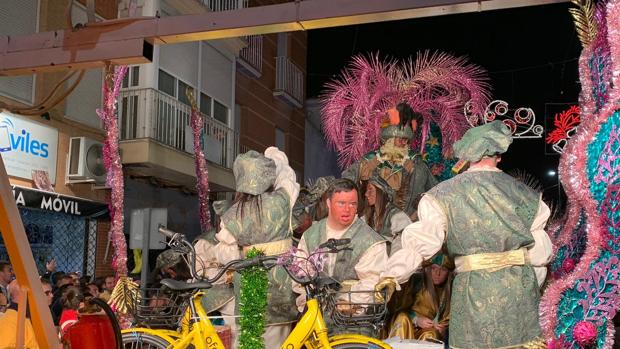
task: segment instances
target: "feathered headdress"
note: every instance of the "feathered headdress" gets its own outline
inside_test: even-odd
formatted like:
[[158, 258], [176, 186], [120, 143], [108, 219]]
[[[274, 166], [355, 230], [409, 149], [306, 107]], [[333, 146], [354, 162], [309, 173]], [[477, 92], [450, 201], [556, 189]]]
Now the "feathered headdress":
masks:
[[421, 138], [418, 144], [424, 144], [432, 120], [440, 127], [444, 144], [443, 154], [450, 153], [452, 144], [470, 127], [463, 115], [463, 106], [470, 100], [474, 110], [482, 113], [490, 99], [489, 85], [485, 70], [475, 65], [468, 64], [466, 58], [453, 56], [443, 53], [426, 51], [419, 54], [416, 59], [400, 64], [394, 61], [382, 61], [377, 54], [367, 57], [355, 55], [349, 67], [345, 68], [340, 77], [326, 84], [326, 92], [321, 96], [323, 128], [329, 145], [339, 153], [339, 166], [347, 167], [370, 151], [380, 146], [380, 128], [387, 111], [401, 102], [409, 104], [416, 113], [420, 113], [424, 118], [421, 128]]

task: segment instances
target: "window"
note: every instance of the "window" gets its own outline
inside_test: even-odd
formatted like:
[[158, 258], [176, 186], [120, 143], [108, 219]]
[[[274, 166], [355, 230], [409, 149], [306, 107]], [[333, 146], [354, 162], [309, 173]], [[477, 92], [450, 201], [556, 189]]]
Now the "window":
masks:
[[283, 151], [285, 151], [286, 142], [285, 141], [285, 135], [284, 131], [278, 128], [275, 128], [275, 146], [279, 149]]
[[134, 87], [139, 85], [139, 66], [132, 66], [128, 71], [124, 78], [122, 85], [123, 88]]
[[[20, 35], [31, 34], [37, 32], [38, 14], [39, 4], [37, 0], [30, 0], [8, 1], [0, 1], [0, 31], [1, 35]], [[30, 104], [33, 102], [33, 97], [34, 75], [26, 76], [4, 76], [0, 77], [0, 95], [1, 95]]]
[[175, 89], [176, 85], [176, 78], [171, 75], [160, 69], [159, 71], [158, 86], [158, 90], [159, 90], [171, 96], [176, 97], [176, 93]]
[[202, 113], [209, 117], [211, 117], [224, 124], [228, 126], [229, 116], [229, 108], [205, 93], [201, 92], [200, 95], [200, 104], [199, 108]]
[[190, 85], [168, 73], [160, 69], [159, 71], [158, 86], [158, 90], [178, 99], [182, 103], [191, 106], [191, 102], [187, 96], [187, 89], [195, 89]]
[[213, 117], [217, 120], [227, 125], [228, 125], [228, 108], [224, 105], [217, 101], [214, 101], [214, 110]]
[[287, 57], [289, 56], [288, 51], [290, 34], [288, 33], [278, 33], [277, 40], [277, 55], [279, 56], [283, 56]]
[[211, 109], [211, 104], [212, 98], [205, 94], [206, 93], [201, 93], [200, 96], [200, 111], [204, 114], [210, 117], [212, 116]]
[[185, 104], [190, 105], [192, 104], [187, 96], [187, 89], [192, 87], [180, 80], [178, 80], [178, 90], [177, 88], [178, 94], [178, 100]]

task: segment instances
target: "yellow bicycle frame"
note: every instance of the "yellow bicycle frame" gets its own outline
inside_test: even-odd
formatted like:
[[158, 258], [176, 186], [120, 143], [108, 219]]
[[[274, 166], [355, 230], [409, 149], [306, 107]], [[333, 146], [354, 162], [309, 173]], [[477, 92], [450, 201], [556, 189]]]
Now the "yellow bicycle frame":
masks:
[[[197, 319], [191, 319], [192, 315], [191, 308], [188, 306], [183, 316], [182, 323], [180, 331], [144, 328], [132, 328], [121, 331], [123, 333], [147, 333], [164, 339], [173, 344], [168, 349], [183, 349], [192, 344], [195, 349], [225, 349], [225, 348], [220, 338], [202, 306], [202, 298], [205, 292], [199, 291], [194, 294], [192, 298], [197, 317]], [[192, 320], [196, 320], [192, 323]]]
[[[328, 337], [328, 330], [318, 303], [317, 299], [309, 299], [306, 304], [307, 309], [280, 348], [285, 349], [300, 349], [304, 347], [308, 349], [331, 349], [333, 345], [348, 344], [373, 344], [376, 348], [391, 349], [389, 345], [377, 339], [361, 335], [351, 334], [345, 334]], [[191, 310], [189, 306], [184, 314], [180, 331], [143, 328], [124, 329], [122, 333], [147, 333], [164, 339], [173, 344], [167, 349], [185, 349], [190, 343], [197, 349], [224, 349], [224, 346], [202, 305], [203, 292], [197, 292], [192, 298], [198, 320], [191, 325]]]
[[345, 334], [328, 337], [328, 330], [318, 303], [317, 299], [308, 299], [306, 305], [307, 309], [281, 347], [281, 349], [299, 349], [304, 346], [309, 349], [321, 348], [322, 349], [331, 349], [332, 345], [345, 344], [353, 344], [372, 343], [378, 348], [390, 349], [391, 347], [379, 340], [367, 336], [352, 334]]

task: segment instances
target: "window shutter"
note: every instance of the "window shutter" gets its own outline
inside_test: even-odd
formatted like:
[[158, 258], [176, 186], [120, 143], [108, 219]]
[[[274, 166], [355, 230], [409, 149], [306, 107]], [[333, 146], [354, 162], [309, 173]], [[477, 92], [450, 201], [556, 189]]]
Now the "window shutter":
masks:
[[[0, 3], [0, 33], [11, 36], [16, 35], [31, 34], [37, 32], [38, 8], [39, 0], [2, 0]], [[33, 93], [34, 75], [28, 76], [0, 77], [0, 94], [13, 99], [30, 104], [33, 102]]]

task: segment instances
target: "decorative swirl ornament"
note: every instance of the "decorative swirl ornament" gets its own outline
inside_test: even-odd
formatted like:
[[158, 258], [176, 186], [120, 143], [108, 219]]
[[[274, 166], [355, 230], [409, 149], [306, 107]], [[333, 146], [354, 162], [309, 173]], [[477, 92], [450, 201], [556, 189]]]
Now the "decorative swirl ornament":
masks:
[[463, 110], [465, 118], [471, 127], [475, 127], [499, 119], [511, 129], [513, 138], [542, 138], [543, 130], [542, 126], [536, 124], [536, 117], [534, 112], [531, 108], [521, 107], [513, 111], [512, 115], [509, 115], [510, 110], [507, 102], [502, 100], [492, 100], [486, 107], [483, 113], [476, 113], [470, 102], [466, 103]]

